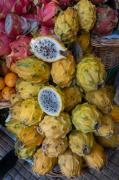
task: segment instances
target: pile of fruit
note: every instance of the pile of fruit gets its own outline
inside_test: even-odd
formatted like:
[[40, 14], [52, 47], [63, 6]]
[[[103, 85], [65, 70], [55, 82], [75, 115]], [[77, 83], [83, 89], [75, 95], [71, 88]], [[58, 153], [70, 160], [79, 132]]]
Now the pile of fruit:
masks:
[[[76, 0], [47, 0], [11, 0], [13, 1], [0, 0], [0, 56], [6, 58], [6, 65], [12, 72], [7, 74], [0, 82], [0, 88], [3, 85], [16, 90], [6, 93], [3, 88], [2, 96], [11, 102], [11, 106], [10, 110], [11, 118], [6, 124], [7, 131], [13, 134], [17, 139], [15, 145], [15, 151], [19, 158], [28, 159], [33, 158], [33, 171], [40, 176], [49, 173], [55, 166], [58, 163], [63, 174], [69, 178], [73, 176], [77, 176], [81, 174], [83, 161], [85, 161], [90, 168], [94, 168], [100, 171], [105, 164], [106, 158], [103, 147], [113, 148], [117, 147], [119, 143], [118, 135], [115, 129], [115, 122], [119, 122], [119, 107], [113, 104], [113, 100], [115, 95], [115, 91], [113, 86], [105, 86], [105, 81], [107, 76], [105, 68], [100, 59], [91, 54], [92, 48], [90, 44], [90, 31], [99, 36], [108, 35], [112, 33], [118, 22], [117, 11], [112, 9], [113, 5], [104, 5], [98, 6], [100, 2], [104, 4], [104, 0], [80, 0], [79, 2]], [[78, 42], [84, 54], [83, 58], [78, 65], [72, 54], [72, 47], [74, 42]], [[29, 33], [31, 19], [34, 23], [37, 20], [40, 24], [36, 29]], [[96, 6], [97, 4], [97, 15], [96, 12]]]

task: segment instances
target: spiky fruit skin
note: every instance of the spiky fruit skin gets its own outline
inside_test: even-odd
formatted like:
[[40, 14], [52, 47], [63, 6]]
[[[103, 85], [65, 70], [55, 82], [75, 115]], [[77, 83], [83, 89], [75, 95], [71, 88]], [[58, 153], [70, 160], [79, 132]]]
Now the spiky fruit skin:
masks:
[[62, 89], [61, 88], [62, 91], [65, 95], [65, 100], [66, 98], [65, 103], [65, 108], [64, 108], [67, 112], [74, 108], [78, 103], [81, 103], [83, 95], [82, 90], [81, 88], [76, 85], [75, 86], [69, 87]]
[[45, 138], [42, 144], [42, 151], [48, 155], [48, 157], [57, 157], [61, 155], [65, 152], [68, 147], [68, 141], [66, 136], [65, 138], [55, 139], [49, 138]]
[[94, 5], [98, 5], [100, 3], [104, 3], [108, 1], [109, 0], [90, 0]]
[[5, 32], [5, 20], [0, 20], [0, 33], [3, 32]]
[[0, 35], [0, 43], [1, 41], [0, 46], [0, 56], [4, 56], [5, 54], [5, 56], [11, 53], [11, 48], [9, 47], [9, 43], [10, 43], [14, 40], [16, 40], [14, 38], [10, 37], [7, 36], [5, 32], [1, 32]]
[[88, 133], [86, 134], [80, 131], [76, 130], [75, 130], [70, 134], [69, 139], [69, 147], [71, 148], [72, 152], [77, 154], [78, 156], [82, 156], [84, 157], [85, 155], [90, 153], [94, 148], [96, 144], [95, 139], [94, 141], [93, 133]]
[[21, 105], [23, 102], [23, 100], [19, 100], [21, 101], [18, 101], [11, 106], [10, 111], [13, 119], [15, 119], [19, 121], [20, 123], [20, 113]]
[[83, 162], [82, 157], [79, 156], [73, 153], [70, 148], [64, 153], [64, 154], [58, 157], [58, 163], [63, 174], [69, 178], [71, 178], [73, 176], [79, 176], [81, 174], [82, 168], [82, 164]]
[[86, 51], [88, 48], [90, 44], [90, 32], [86, 33], [84, 33], [78, 36], [77, 39], [78, 42], [84, 54], [86, 53]]
[[41, 145], [42, 141], [43, 141], [44, 137], [38, 133], [37, 128], [33, 126], [29, 126], [31, 127], [24, 127], [21, 131], [19, 135], [18, 143], [18, 147], [20, 148], [24, 148], [31, 149]]
[[21, 131], [24, 126], [23, 124], [19, 123], [19, 121], [15, 119], [11, 118], [8, 122], [5, 123], [6, 129], [9, 133], [11, 133], [17, 138], [18, 138]]
[[34, 98], [30, 98], [32, 99], [28, 99], [24, 101], [23, 102], [21, 106], [20, 113], [20, 121], [26, 125], [30, 126], [34, 125], [38, 125], [40, 121], [41, 121], [44, 116], [44, 113], [40, 107], [38, 101]]
[[33, 166], [32, 168], [34, 173], [38, 174], [40, 176], [44, 175], [48, 173], [53, 170], [53, 169], [57, 163], [57, 159], [56, 157], [52, 157], [52, 158], [47, 156], [42, 150], [41, 148], [35, 153], [34, 157]]
[[19, 94], [11, 94], [10, 98], [11, 106], [13, 106], [13, 104], [14, 104], [18, 101], [22, 101], [23, 100]]
[[101, 119], [102, 125], [101, 123], [101, 127], [97, 130], [98, 131], [93, 133], [97, 136], [103, 136], [107, 138], [108, 138], [114, 134], [115, 126], [115, 125], [110, 116], [108, 115], [103, 115]]
[[83, 103], [85, 104], [78, 105], [73, 109], [72, 114], [72, 122], [77, 130], [81, 131], [85, 133], [91, 132], [95, 132], [96, 130], [100, 128], [101, 124], [101, 121], [102, 115], [97, 109], [95, 105], [91, 105], [87, 103]]
[[107, 75], [107, 74], [105, 70], [104, 64], [100, 61], [102, 60], [96, 57], [90, 56], [85, 58], [77, 65], [76, 78], [77, 84], [83, 88], [86, 92], [90, 91], [97, 90], [101, 87], [104, 86]]
[[18, 61], [22, 59], [31, 55], [31, 53], [29, 49], [29, 44], [31, 40], [31, 37], [23, 36], [19, 36], [21, 37], [17, 38], [17, 40], [16, 40], [9, 45], [12, 50], [11, 55], [9, 52], [9, 55], [7, 57], [7, 62], [8, 60], [7, 64], [10, 63]]
[[[60, 89], [60, 88], [52, 86], [52, 85], [48, 86], [44, 86], [41, 90], [42, 91], [44, 89], [49, 88], [55, 92], [56, 92], [59, 97], [61, 105], [61, 109], [60, 110], [55, 116], [59, 116], [64, 109], [65, 105], [65, 99], [66, 101], [65, 95]], [[49, 115], [51, 115], [50, 112]], [[40, 90], [39, 93], [40, 95]], [[40, 102], [39, 103], [40, 105]], [[48, 115], [48, 112], [47, 113]]]
[[40, 29], [39, 37], [40, 36], [42, 35], [43, 36], [51, 35], [55, 35], [54, 30], [54, 29], [46, 27], [47, 26], [42, 26]]
[[37, 7], [37, 12], [36, 19], [40, 24], [51, 28], [52, 27], [53, 29], [55, 22], [55, 21], [57, 17], [57, 13], [60, 9], [59, 4], [57, 1], [52, 0], [51, 2], [44, 4], [42, 4], [42, 7], [38, 6]]
[[39, 93], [40, 89], [45, 85], [41, 83], [31, 83], [33, 82], [22, 80], [24, 81], [22, 81], [17, 85], [16, 86], [17, 91], [19, 94], [23, 99], [27, 99], [35, 97], [39, 96], [38, 95], [38, 91]]
[[99, 169], [100, 171], [102, 167], [105, 166], [106, 160], [106, 156], [104, 152], [104, 150], [97, 142], [95, 147], [90, 154], [89, 154], [84, 157], [84, 161], [87, 163], [90, 168], [93, 168], [99, 171]]
[[36, 146], [35, 148], [27, 149], [29, 148], [22, 148], [18, 147], [18, 142], [20, 141], [17, 140], [14, 147], [15, 149], [15, 154], [21, 159], [31, 159], [36, 152], [37, 150]]
[[119, 140], [118, 135], [116, 131], [114, 131], [114, 134], [108, 138], [101, 136], [97, 136], [95, 137], [97, 142], [103, 147], [106, 147], [114, 149], [115, 147], [119, 146]]
[[88, 32], [93, 28], [96, 21], [96, 6], [91, 3], [90, 1], [86, 0], [82, 0], [78, 2], [74, 7], [78, 12], [79, 23], [81, 27], [81, 29], [85, 30], [85, 32]]
[[97, 10], [97, 21], [92, 31], [92, 32], [100, 37], [103, 36], [111, 35], [118, 22], [117, 12], [108, 6], [106, 7], [104, 7], [100, 8], [100, 6]]
[[79, 22], [78, 17], [77, 11], [73, 8], [69, 8], [71, 7], [68, 8], [64, 11], [60, 12], [60, 13], [57, 19], [56, 18], [55, 26], [54, 31], [55, 29], [55, 34], [60, 37], [63, 43], [66, 44], [70, 44], [74, 41], [76, 40], [78, 31], [80, 30]]
[[33, 56], [29, 57], [27, 57], [21, 60], [16, 62], [15, 68], [15, 72], [17, 73], [19, 77], [21, 77], [26, 80], [33, 82], [37, 82], [44, 83], [48, 81], [50, 77], [50, 66], [44, 62], [40, 60]]
[[35, 13], [29, 13], [25, 14], [22, 14], [22, 17], [26, 18], [27, 20], [30, 19], [35, 19]]
[[116, 93], [116, 92], [113, 86], [105, 86], [106, 89], [110, 100], [111, 102], [112, 104]]
[[96, 91], [92, 91], [86, 92], [85, 97], [85, 98], [88, 102], [88, 103], [96, 105], [99, 110], [104, 114], [108, 114], [112, 109], [112, 105], [108, 95], [107, 91], [105, 87], [103, 87]]
[[63, 11], [64, 10], [67, 8], [72, 6], [74, 1], [75, 0], [58, 0], [59, 4], [59, 5]]
[[45, 116], [41, 123], [40, 123], [38, 128], [38, 132], [44, 135], [48, 138], [58, 139], [60, 138], [64, 138], [68, 132], [70, 132], [72, 129], [72, 125], [70, 117], [68, 113], [62, 112], [58, 117], [50, 116]]
[[55, 83], [62, 88], [67, 87], [69, 87], [71, 83], [73, 78], [75, 77], [75, 73], [76, 63], [73, 56], [70, 54], [69, 54], [67, 59], [63, 59], [52, 63], [51, 73], [54, 83]]
[[116, 105], [112, 105], [113, 108], [111, 112], [110, 113], [111, 116], [113, 121], [113, 122], [117, 123], [115, 122], [119, 122], [119, 107]]

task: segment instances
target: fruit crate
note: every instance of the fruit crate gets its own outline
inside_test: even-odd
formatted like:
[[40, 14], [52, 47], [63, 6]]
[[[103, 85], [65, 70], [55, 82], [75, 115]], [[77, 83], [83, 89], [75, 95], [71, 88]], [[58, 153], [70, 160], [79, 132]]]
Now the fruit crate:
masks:
[[106, 70], [108, 70], [118, 65], [119, 63], [119, 39], [106, 39], [97, 37], [93, 37], [92, 39], [91, 37], [91, 44], [93, 47], [93, 51], [96, 56], [100, 58], [101, 58], [101, 59], [105, 66]]

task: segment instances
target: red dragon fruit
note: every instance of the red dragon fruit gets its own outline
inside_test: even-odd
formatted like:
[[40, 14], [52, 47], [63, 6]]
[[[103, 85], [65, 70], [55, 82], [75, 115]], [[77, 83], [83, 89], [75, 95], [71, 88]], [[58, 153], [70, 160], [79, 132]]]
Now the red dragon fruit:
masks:
[[0, 33], [3, 32], [5, 32], [5, 20], [0, 20]]
[[103, 36], [110, 35], [112, 34], [114, 29], [118, 22], [117, 11], [116, 11], [112, 9], [108, 6], [105, 7], [103, 8], [104, 7], [100, 8], [100, 6], [97, 10], [97, 21], [92, 31], [92, 32], [100, 37]]
[[91, 4], [98, 5], [100, 3], [104, 3], [108, 1], [109, 0], [89, 0], [93, 3]]
[[5, 30], [7, 35], [11, 37], [15, 37], [23, 34], [27, 31], [29, 30], [30, 26], [29, 22], [26, 20], [26, 18], [18, 16], [18, 15], [11, 13], [12, 14], [8, 14], [5, 21]]
[[110, 7], [113, 9], [117, 10], [119, 14], [119, 0], [110, 0], [109, 3]]
[[40, 36], [42, 35], [47, 36], [48, 34], [55, 35], [54, 30], [55, 29], [47, 28], [46, 26], [42, 26], [40, 29], [39, 37]]
[[6, 18], [7, 14], [9, 14], [11, 12], [19, 15], [27, 13], [29, 11], [30, 5], [28, 0], [0, 0], [0, 19], [2, 19]]
[[31, 53], [29, 49], [29, 44], [31, 40], [31, 37], [23, 36], [19, 36], [18, 39], [11, 43], [10, 42], [10, 47], [12, 50], [11, 55], [10, 53], [7, 57], [7, 68], [10, 64], [10, 62], [15, 62], [24, 58], [31, 55]]
[[37, 14], [37, 6], [36, 5], [32, 5], [29, 11], [29, 13], [32, 13]]
[[48, 3], [52, 1], [53, 0], [29, 0], [32, 4], [37, 5], [43, 4], [44, 3]]
[[0, 35], [0, 56], [7, 55], [11, 53], [11, 49], [9, 45], [11, 42], [15, 40], [16, 39], [7, 36], [5, 32], [1, 32]]
[[60, 0], [58, 1], [61, 8], [61, 9], [65, 10], [67, 7], [71, 7], [73, 4], [74, 0]]
[[42, 7], [38, 7], [37, 10], [36, 20], [42, 25], [45, 26], [50, 27], [54, 27], [55, 21], [60, 10], [61, 10], [59, 6], [57, 1], [56, 0], [52, 0], [50, 3], [42, 4]]
[[33, 13], [27, 13], [29, 14], [24, 14], [21, 16], [27, 19], [35, 19], [35, 14]]

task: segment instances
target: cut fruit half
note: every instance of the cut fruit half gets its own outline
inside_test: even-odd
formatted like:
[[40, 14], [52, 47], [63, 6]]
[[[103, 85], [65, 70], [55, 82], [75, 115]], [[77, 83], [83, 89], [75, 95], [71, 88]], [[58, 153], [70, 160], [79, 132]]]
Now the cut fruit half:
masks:
[[42, 110], [47, 114], [53, 116], [59, 116], [59, 114], [62, 113], [60, 112], [64, 110], [64, 103], [65, 99], [64, 92], [63, 94], [59, 88], [56, 88], [52, 86], [46, 86], [44, 87], [40, 90], [40, 91], [38, 95], [38, 98], [39, 104]]
[[51, 35], [47, 35], [49, 36], [42, 36], [32, 39], [30, 43], [30, 51], [37, 57], [43, 60], [43, 61], [50, 62], [55, 62], [55, 61], [63, 59], [68, 57], [69, 52], [68, 51], [66, 47], [65, 49], [65, 46], [53, 36]]

